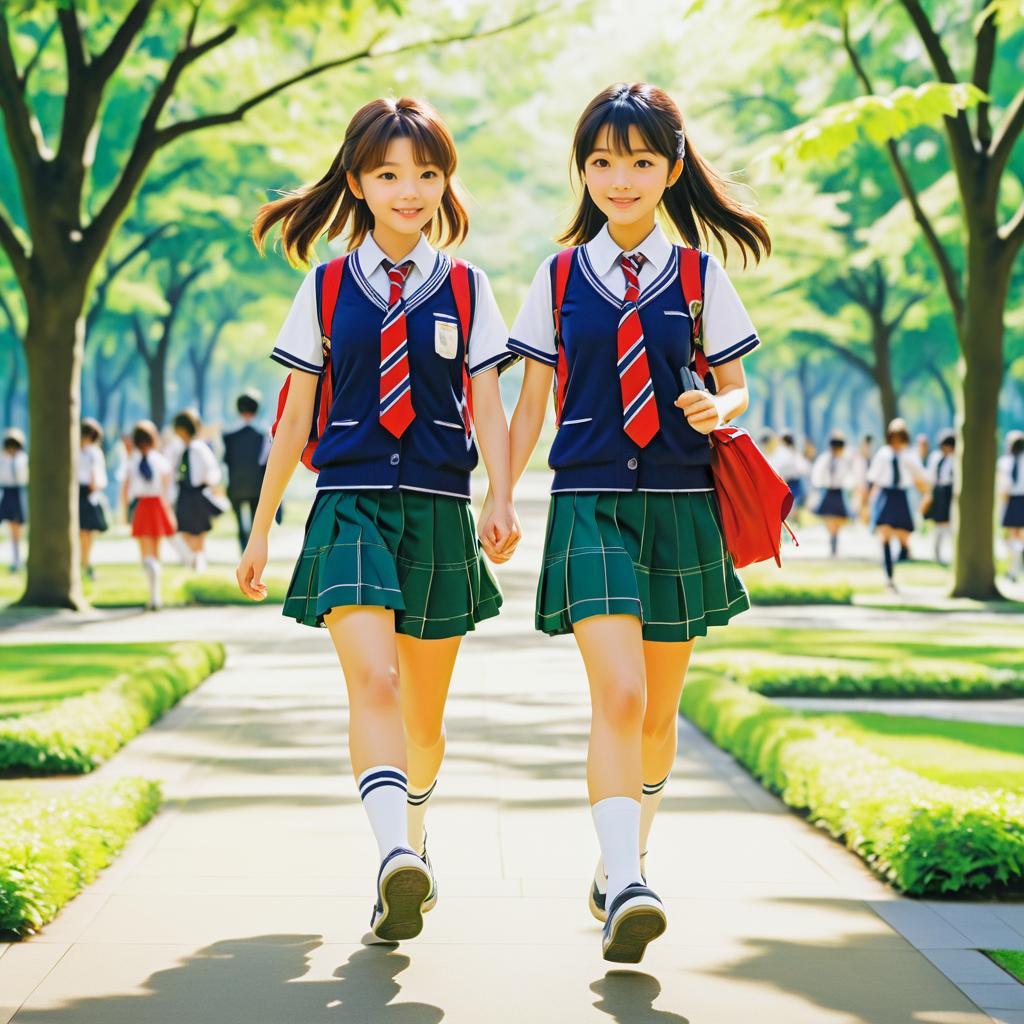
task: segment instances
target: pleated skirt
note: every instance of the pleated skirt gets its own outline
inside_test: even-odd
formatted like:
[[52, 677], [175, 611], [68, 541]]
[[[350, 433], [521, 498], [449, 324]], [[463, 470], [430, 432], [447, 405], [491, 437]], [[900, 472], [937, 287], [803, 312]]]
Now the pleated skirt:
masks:
[[914, 522], [912, 517], [906, 492], [903, 488], [891, 487], [881, 489], [876, 495], [871, 507], [870, 525], [872, 530], [881, 525], [887, 525], [896, 529], [914, 532]]
[[438, 639], [463, 635], [478, 622], [498, 614], [502, 599], [497, 583], [483, 559], [469, 503], [454, 497], [401, 490], [325, 490], [318, 492], [307, 520], [302, 552], [294, 570], [282, 610], [284, 615], [310, 626], [324, 626], [324, 615], [336, 607], [358, 605], [380, 606], [395, 610], [395, 632], [423, 639]]
[[1024, 495], [1011, 495], [1007, 500], [1001, 522], [1002, 526], [1008, 528], [1024, 527]]
[[651, 492], [573, 493], [554, 494], [549, 510], [542, 568], [538, 586], [535, 627], [550, 635], [571, 633], [574, 623], [595, 615], [629, 614], [641, 619], [644, 640], [679, 643], [706, 634], [709, 626], [724, 625], [751, 604], [724, 543], [714, 492], [664, 493]]
[[953, 493], [953, 486], [949, 484], [939, 484], [934, 487], [930, 506], [927, 511], [923, 514], [923, 518], [938, 523], [949, 523], [951, 518], [951, 509]]
[[824, 491], [815, 509], [815, 514], [822, 516], [844, 518], [849, 518], [849, 513], [842, 490], [838, 488], [829, 488]]

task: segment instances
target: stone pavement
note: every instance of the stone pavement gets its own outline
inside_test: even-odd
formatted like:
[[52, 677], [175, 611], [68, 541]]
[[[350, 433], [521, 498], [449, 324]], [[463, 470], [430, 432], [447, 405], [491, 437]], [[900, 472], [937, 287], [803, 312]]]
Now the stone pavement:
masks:
[[[971, 948], [985, 943], [1024, 948], [1024, 906], [1007, 904], [936, 904], [899, 899], [838, 844], [788, 810], [686, 722], [680, 725], [680, 756], [655, 827], [648, 872], [669, 907], [670, 928], [636, 969], [613, 970], [600, 958], [599, 931], [586, 910], [586, 892], [597, 851], [585, 798], [584, 761], [589, 712], [582, 666], [570, 639], [548, 640], [533, 632], [531, 611], [539, 526], [531, 510], [532, 540], [502, 577], [506, 612], [466, 639], [456, 670], [447, 720], [449, 750], [428, 823], [441, 897], [420, 938], [391, 949], [360, 944], [369, 919], [376, 852], [347, 766], [344, 687], [326, 634], [285, 621], [274, 607], [105, 614], [74, 628], [74, 639], [218, 638], [228, 643], [228, 664], [98, 772], [100, 778], [139, 773], [164, 780], [167, 805], [108, 870], [37, 937], [0, 949], [0, 1024], [434, 1024], [619, 1022], [623, 1024], [976, 1024], [1024, 1021], [1023, 989]], [[70, 636], [66, 618], [56, 616], [0, 633], [0, 643]], [[891, 625], [894, 613], [872, 613]]]

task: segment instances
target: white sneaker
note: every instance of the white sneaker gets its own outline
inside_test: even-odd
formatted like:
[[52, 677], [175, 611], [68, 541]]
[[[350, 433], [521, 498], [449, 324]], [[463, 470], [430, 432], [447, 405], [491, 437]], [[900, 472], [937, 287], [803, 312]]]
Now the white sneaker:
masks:
[[411, 849], [397, 846], [384, 858], [379, 871], [377, 883], [377, 900], [372, 912], [370, 932], [377, 938], [386, 942], [395, 942], [415, 937], [422, 929], [424, 908], [432, 888], [431, 875], [424, 860]]
[[[589, 895], [588, 907], [592, 916], [600, 922], [604, 923], [607, 919], [606, 899], [608, 878], [603, 869], [600, 859], [596, 867]], [[647, 854], [646, 850], [641, 856], [640, 860], [642, 881], [646, 884], [645, 862]]]
[[655, 892], [639, 881], [627, 886], [615, 897], [608, 909], [608, 918], [605, 924], [602, 937], [602, 948], [604, 959], [618, 963], [639, 963], [642, 959], [648, 944], [663, 933], [667, 926], [667, 918], [663, 905]]

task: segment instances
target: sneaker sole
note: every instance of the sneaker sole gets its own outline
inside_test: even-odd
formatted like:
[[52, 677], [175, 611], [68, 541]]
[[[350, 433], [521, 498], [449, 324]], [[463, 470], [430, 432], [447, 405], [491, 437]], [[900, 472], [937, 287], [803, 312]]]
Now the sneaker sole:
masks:
[[639, 963], [643, 958], [647, 945], [666, 931], [667, 919], [664, 912], [650, 906], [639, 906], [622, 912], [617, 921], [603, 954], [605, 960], [618, 963]]
[[422, 931], [424, 906], [431, 889], [430, 879], [424, 871], [413, 867], [403, 867], [395, 870], [383, 882], [381, 897], [383, 912], [372, 932], [383, 941], [398, 941], [414, 938]]

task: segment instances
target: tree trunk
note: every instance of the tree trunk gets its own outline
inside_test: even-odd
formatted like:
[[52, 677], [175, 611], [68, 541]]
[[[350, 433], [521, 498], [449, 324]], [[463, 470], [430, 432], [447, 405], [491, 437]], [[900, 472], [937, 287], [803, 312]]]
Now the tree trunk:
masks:
[[14, 410], [20, 387], [20, 363], [16, 346], [11, 348], [10, 375], [4, 397], [4, 406], [3, 423], [4, 427], [15, 424]]
[[81, 365], [84, 347], [84, 322], [81, 315], [84, 288], [74, 289], [62, 285], [49, 288], [30, 305], [25, 341], [29, 396], [29, 481], [30, 535], [26, 588], [19, 605], [80, 609], [86, 605], [81, 584], [77, 514], [77, 479], [74, 470], [79, 443]]
[[872, 334], [872, 347], [874, 358], [875, 380], [878, 388], [883, 422], [881, 432], [883, 437], [888, 423], [899, 415], [897, 396], [893, 381], [891, 359], [891, 329], [880, 318], [874, 319]]
[[146, 360], [146, 364], [150, 417], [159, 430], [164, 426], [166, 418], [166, 350], [163, 345], [158, 345], [151, 358]]
[[1002, 346], [1004, 329], [1003, 318], [1009, 283], [1009, 268], [1002, 266], [979, 242], [969, 242], [967, 284], [964, 317], [960, 332], [962, 356], [959, 365], [962, 388], [962, 409], [956, 425], [960, 441], [957, 447], [956, 540], [952, 596], [987, 600], [1003, 598], [995, 583], [994, 535], [995, 467], [998, 449], [998, 404], [994, 397], [999, 394], [1003, 375]]

